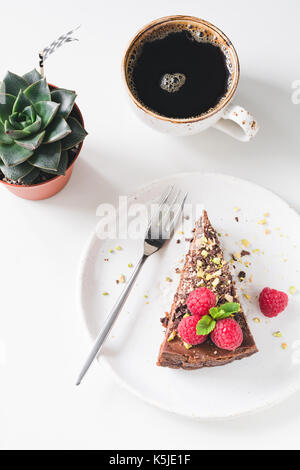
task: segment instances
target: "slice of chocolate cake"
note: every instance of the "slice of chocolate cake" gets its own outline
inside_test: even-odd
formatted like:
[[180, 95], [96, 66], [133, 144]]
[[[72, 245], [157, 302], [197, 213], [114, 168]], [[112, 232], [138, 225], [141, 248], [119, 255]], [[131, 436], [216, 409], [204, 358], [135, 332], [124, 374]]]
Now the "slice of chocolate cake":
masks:
[[222, 305], [227, 302], [239, 302], [234, 282], [231, 275], [228, 264], [225, 260], [217, 235], [208, 218], [205, 210], [202, 216], [196, 224], [194, 236], [189, 249], [170, 313], [164, 323], [166, 327], [165, 338], [161, 346], [157, 365], [172, 368], [195, 369], [223, 365], [238, 359], [242, 359], [253, 354], [258, 351], [241, 307], [239, 312], [234, 315], [234, 319], [239, 323], [243, 333], [243, 343], [233, 351], [218, 348], [211, 340], [209, 335], [204, 343], [189, 348], [177, 334], [177, 327], [184, 315], [189, 314], [186, 302], [188, 294], [199, 287], [205, 287], [213, 291], [216, 296], [217, 306]]

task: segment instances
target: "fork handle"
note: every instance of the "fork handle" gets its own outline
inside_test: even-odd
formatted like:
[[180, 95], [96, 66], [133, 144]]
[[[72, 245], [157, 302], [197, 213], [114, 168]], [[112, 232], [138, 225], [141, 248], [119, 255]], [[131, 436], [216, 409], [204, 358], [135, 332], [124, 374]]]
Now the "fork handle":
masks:
[[148, 256], [143, 255], [139, 261], [131, 277], [119, 298], [110, 313], [106, 320], [103, 328], [100, 332], [90, 353], [84, 365], [76, 383], [76, 385], [79, 385], [92, 363], [96, 357], [110, 332], [131, 291], [132, 288], [143, 265]]

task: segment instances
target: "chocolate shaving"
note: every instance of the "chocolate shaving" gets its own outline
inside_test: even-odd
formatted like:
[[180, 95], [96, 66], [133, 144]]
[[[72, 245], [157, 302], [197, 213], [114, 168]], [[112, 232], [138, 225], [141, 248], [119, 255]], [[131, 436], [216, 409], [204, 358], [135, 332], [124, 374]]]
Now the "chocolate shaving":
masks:
[[182, 317], [180, 316], [184, 316], [187, 312], [188, 314], [187, 306], [185, 305], [184, 305], [177, 307], [177, 308], [175, 312], [175, 317], [176, 319]]
[[241, 257], [250, 255], [250, 252], [246, 250], [242, 250], [241, 253]]
[[168, 318], [166, 317], [164, 317], [160, 319], [160, 321], [164, 328], [167, 328], [168, 324]]

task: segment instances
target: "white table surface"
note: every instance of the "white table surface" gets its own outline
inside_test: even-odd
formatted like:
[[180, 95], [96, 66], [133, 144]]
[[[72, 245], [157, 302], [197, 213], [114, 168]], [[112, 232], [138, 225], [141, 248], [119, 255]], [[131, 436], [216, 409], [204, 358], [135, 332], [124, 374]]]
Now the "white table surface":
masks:
[[[78, 262], [86, 239], [97, 222], [96, 209], [101, 202], [115, 202], [119, 194], [125, 194], [155, 178], [182, 171], [215, 171], [242, 177], [263, 185], [281, 196], [299, 211], [300, 139], [300, 107], [291, 102], [292, 82], [300, 78], [300, 46], [298, 38], [300, 7], [298, 0], [253, 0], [247, 3], [234, 0], [206, 2], [197, 0], [105, 1], [52, 0], [47, 8], [41, 1], [16, 1], [1, 4], [1, 50], [0, 77], [8, 69], [21, 74], [36, 66], [38, 51], [58, 36], [81, 23], [79, 43], [64, 46], [45, 63], [49, 82], [78, 91], [77, 102], [83, 112], [89, 134], [69, 186], [57, 196], [44, 202], [32, 202], [19, 199], [0, 187], [1, 221], [0, 241], [1, 245], [0, 378], [0, 447], [7, 449], [71, 448], [126, 449], [299, 448], [300, 393], [278, 406], [261, 414], [223, 422], [201, 423], [171, 415], [150, 407], [118, 387], [96, 363], [84, 383], [77, 389], [73, 383], [91, 343], [77, 311], [75, 290]], [[244, 145], [214, 130], [188, 138], [172, 138], [155, 132], [138, 121], [128, 104], [120, 74], [121, 56], [129, 40], [140, 27], [157, 17], [181, 13], [202, 17], [217, 25], [231, 38], [237, 49], [241, 64], [241, 77], [238, 101], [255, 115], [262, 128], [255, 141]]]

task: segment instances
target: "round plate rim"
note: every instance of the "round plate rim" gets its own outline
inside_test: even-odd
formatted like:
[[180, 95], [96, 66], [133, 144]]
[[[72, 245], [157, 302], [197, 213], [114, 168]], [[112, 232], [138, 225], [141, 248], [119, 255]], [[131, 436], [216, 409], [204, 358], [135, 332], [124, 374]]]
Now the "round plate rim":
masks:
[[[281, 403], [290, 397], [300, 389], [300, 376], [296, 387], [288, 387], [278, 400], [270, 400], [259, 406], [234, 413], [228, 413], [213, 415], [204, 415], [206, 414], [197, 415], [186, 413], [171, 407], [163, 406], [155, 400], [145, 397], [131, 386], [116, 373], [104, 356], [98, 356], [97, 361], [111, 376], [115, 382], [132, 394], [144, 402], [158, 409], [183, 417], [201, 421], [220, 421], [237, 418], [265, 411]], [[136, 194], [146, 191], [152, 187], [165, 181], [181, 178], [198, 175], [202, 177], [219, 177], [245, 183], [251, 187], [262, 189], [277, 199], [286, 206], [287, 210], [293, 212], [296, 217], [300, 218], [300, 214], [294, 209], [282, 198], [273, 191], [261, 185], [246, 179], [218, 172], [205, 172], [197, 171], [195, 172], [181, 172], [155, 179], [138, 187], [135, 191], [131, 192], [128, 196], [130, 198]], [[87, 315], [83, 306], [83, 293], [84, 287], [82, 282], [90, 248], [96, 239], [95, 229], [87, 239], [80, 258], [76, 285], [77, 301], [77, 305], [90, 339], [94, 340], [88, 324]]]

